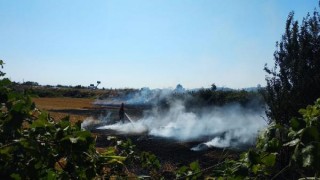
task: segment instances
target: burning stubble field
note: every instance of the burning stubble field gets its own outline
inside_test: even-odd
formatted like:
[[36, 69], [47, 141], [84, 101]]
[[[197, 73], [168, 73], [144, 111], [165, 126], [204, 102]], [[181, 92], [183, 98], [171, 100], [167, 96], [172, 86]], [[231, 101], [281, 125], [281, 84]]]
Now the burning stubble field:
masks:
[[[156, 155], [165, 169], [169, 171], [173, 171], [182, 166], [190, 163], [194, 161], [198, 161], [202, 169], [213, 166], [227, 158], [232, 159], [237, 158], [241, 151], [246, 149], [254, 143], [257, 133], [265, 124], [261, 117], [262, 111], [250, 107], [256, 107], [256, 104], [246, 103], [251, 105], [246, 107], [234, 102], [227, 105], [219, 106], [207, 106], [202, 105], [199, 107], [189, 105], [194, 101], [189, 95], [180, 95], [161, 92], [145, 92], [142, 90], [124, 97], [100, 100], [80, 98], [32, 98], [39, 109], [48, 111], [53, 118], [60, 119], [69, 114], [71, 122], [82, 121], [82, 127], [92, 132], [96, 137], [96, 143], [97, 149], [102, 149], [115, 143], [109, 138], [115, 136], [122, 140], [130, 139], [138, 150], [150, 152]], [[118, 113], [121, 102], [125, 102], [125, 120], [119, 121]]]
[[[104, 130], [94, 129], [101, 123], [100, 121], [110, 113], [114, 115], [118, 113], [118, 105], [109, 105], [103, 106], [94, 105], [95, 99], [75, 98], [33, 98], [33, 102], [35, 102], [38, 108], [49, 112], [54, 119], [60, 119], [68, 115], [70, 116], [70, 120], [74, 123], [77, 121], [86, 121], [94, 125], [90, 128], [93, 134], [97, 136], [96, 144], [98, 149], [100, 149], [109, 146], [111, 142], [107, 140], [109, 136], [117, 136], [121, 139], [128, 139], [132, 140], [139, 150], [151, 152], [157, 156], [169, 171], [174, 170], [179, 166], [187, 164], [198, 159], [202, 167], [207, 167], [221, 161], [225, 158], [233, 158], [237, 157], [238, 151], [223, 151], [223, 149], [212, 149], [208, 151], [192, 151], [191, 148], [199, 143], [199, 141], [179, 141], [162, 138], [154, 138], [150, 137], [145, 133], [135, 133], [127, 134], [110, 130]], [[126, 112], [132, 116], [132, 119], [139, 119], [142, 115], [143, 107], [134, 107], [126, 107]]]

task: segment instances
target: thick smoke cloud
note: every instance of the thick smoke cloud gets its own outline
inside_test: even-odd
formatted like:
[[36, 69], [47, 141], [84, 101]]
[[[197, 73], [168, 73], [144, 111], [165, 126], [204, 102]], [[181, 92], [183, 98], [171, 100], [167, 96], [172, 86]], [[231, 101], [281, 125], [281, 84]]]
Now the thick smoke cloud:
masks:
[[163, 110], [158, 109], [156, 106], [151, 110], [147, 111], [142, 118], [133, 122], [119, 123], [100, 127], [99, 129], [110, 129], [125, 133], [146, 133], [152, 136], [167, 138], [183, 141], [189, 141], [202, 139], [205, 140], [209, 140], [191, 149], [194, 150], [201, 150], [210, 147], [217, 147], [221, 148], [228, 147], [237, 147], [243, 145], [255, 143], [254, 142], [259, 131], [266, 126], [266, 122], [264, 121], [262, 116], [264, 112], [262, 108], [261, 111], [253, 111], [252, 109], [243, 107], [238, 104], [234, 104], [220, 107], [212, 107], [202, 108], [197, 110], [187, 111], [182, 101], [175, 101], [170, 103], [170, 108]]

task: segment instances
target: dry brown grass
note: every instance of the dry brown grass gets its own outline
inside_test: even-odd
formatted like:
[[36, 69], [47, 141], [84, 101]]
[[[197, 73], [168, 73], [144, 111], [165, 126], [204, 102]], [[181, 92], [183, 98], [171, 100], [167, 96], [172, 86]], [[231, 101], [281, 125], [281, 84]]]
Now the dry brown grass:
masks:
[[70, 121], [74, 123], [74, 122], [81, 121], [88, 117], [88, 116], [83, 115], [71, 114], [56, 112], [51, 111], [54, 110], [61, 110], [82, 109], [89, 109], [93, 108], [93, 105], [94, 99], [78, 98], [33, 98], [32, 101], [35, 102], [37, 108], [41, 110], [48, 111], [52, 117], [56, 120], [58, 120], [68, 115], [70, 116]]
[[93, 106], [94, 99], [78, 98], [32, 98], [33, 102], [35, 102], [38, 108], [45, 110], [68, 109], [85, 109], [92, 108]]

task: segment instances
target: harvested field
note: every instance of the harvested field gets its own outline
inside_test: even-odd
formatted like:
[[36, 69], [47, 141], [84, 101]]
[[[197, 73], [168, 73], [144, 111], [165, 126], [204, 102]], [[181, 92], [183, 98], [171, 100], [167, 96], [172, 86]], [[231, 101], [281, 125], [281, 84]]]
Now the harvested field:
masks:
[[32, 100], [36, 103], [37, 107], [44, 110], [48, 110], [67, 109], [88, 109], [93, 108], [93, 105], [94, 99], [78, 98], [33, 98]]
[[70, 116], [70, 121], [73, 122], [81, 121], [88, 117], [92, 116], [92, 113], [84, 113], [95, 108], [93, 106], [94, 99], [78, 98], [32, 98], [32, 100], [40, 110], [48, 111], [53, 118], [57, 120], [62, 118], [68, 115]]
[[[48, 111], [53, 118], [57, 120], [69, 115], [72, 122], [81, 121], [87, 118], [91, 117], [98, 120], [101, 116], [105, 116], [107, 112], [112, 112], [115, 117], [119, 108], [117, 105], [105, 106], [94, 106], [95, 99], [83, 98], [33, 98], [32, 100], [40, 110]], [[142, 109], [138, 108], [130, 107], [126, 107], [126, 111], [134, 118], [136, 118], [142, 115]]]

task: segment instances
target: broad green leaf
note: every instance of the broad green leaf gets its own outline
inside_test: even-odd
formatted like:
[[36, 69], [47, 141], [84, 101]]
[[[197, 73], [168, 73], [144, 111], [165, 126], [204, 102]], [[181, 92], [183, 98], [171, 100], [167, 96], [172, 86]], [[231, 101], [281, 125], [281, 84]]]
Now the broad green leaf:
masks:
[[290, 128], [288, 135], [288, 137], [293, 139], [294, 138], [297, 136], [297, 132], [291, 129]]
[[313, 156], [309, 154], [305, 156], [303, 156], [303, 167], [310, 167], [312, 165], [313, 157]]
[[293, 160], [297, 162], [301, 154], [299, 149], [299, 145], [297, 145], [297, 147], [296, 145], [293, 153], [291, 157]]
[[107, 147], [107, 149], [103, 152], [100, 154], [103, 156], [107, 156], [114, 155], [116, 150], [114, 147]]
[[73, 137], [69, 138], [71, 143], [73, 143], [73, 144], [78, 142], [78, 138], [74, 138]]
[[45, 120], [41, 119], [40, 119], [33, 121], [30, 127], [33, 128], [45, 127], [46, 123]]
[[180, 173], [185, 173], [187, 171], [188, 167], [187, 166], [183, 166], [177, 171]]
[[305, 130], [302, 136], [302, 140], [304, 143], [308, 143], [314, 141], [319, 141], [320, 139], [320, 134], [317, 128], [318, 127], [313, 126], [311, 127], [309, 127], [305, 128]]
[[14, 173], [10, 175], [10, 177], [16, 180], [21, 180], [21, 176], [18, 174]]
[[12, 150], [12, 147], [8, 146], [0, 149], [0, 154], [3, 155], [9, 156]]
[[300, 144], [300, 139], [299, 138], [295, 139], [283, 145], [286, 146], [296, 146], [299, 142]]
[[123, 164], [123, 161], [121, 161], [117, 159], [112, 159], [108, 161], [107, 160], [107, 164], [118, 163], [119, 164]]
[[57, 179], [57, 175], [54, 171], [50, 170], [49, 170], [47, 174], [47, 180], [56, 180]]
[[300, 126], [300, 124], [297, 118], [292, 118], [290, 122], [290, 124], [293, 130], [298, 130]]
[[120, 156], [106, 156], [106, 158], [116, 159], [122, 161], [123, 161], [127, 158], [126, 157]]
[[243, 177], [248, 175], [248, 171], [249, 172], [247, 167], [243, 165], [240, 165], [233, 169], [233, 172], [231, 173], [235, 175], [243, 178]]
[[190, 169], [192, 170], [196, 170], [200, 169], [199, 162], [197, 161], [193, 161], [195, 162], [190, 163]]
[[296, 131], [300, 130], [301, 129], [306, 127], [306, 122], [303, 120], [299, 118], [292, 118], [290, 122], [291, 128]]
[[252, 168], [253, 173], [256, 174], [257, 174], [260, 169], [261, 169], [261, 165], [259, 164], [255, 165], [253, 165]]
[[314, 160], [313, 153], [312, 155], [314, 147], [313, 145], [308, 145], [307, 147], [303, 148], [301, 152], [302, 152], [303, 163], [303, 167], [308, 167], [312, 166], [312, 164]]
[[267, 141], [266, 147], [267, 145], [266, 150], [270, 152], [274, 152], [279, 151], [277, 150], [281, 147], [280, 144], [279, 140], [276, 138], [272, 138], [268, 143]]
[[75, 133], [75, 137], [76, 136], [80, 138], [86, 139], [87, 138], [91, 138], [91, 133], [88, 131], [78, 131]]
[[[70, 127], [69, 124], [66, 124], [66, 125], [63, 130], [64, 131], [68, 131]], [[62, 127], [63, 127], [63, 126], [62, 125]]]
[[266, 156], [261, 160], [265, 165], [270, 167], [274, 166], [274, 165], [276, 161], [276, 153], [272, 153]]
[[40, 169], [42, 167], [42, 163], [43, 162], [39, 161], [35, 164], [35, 169]]
[[254, 151], [253, 150], [249, 150], [248, 155], [248, 162], [251, 164], [255, 164], [260, 163], [260, 158], [259, 154], [258, 154]]

